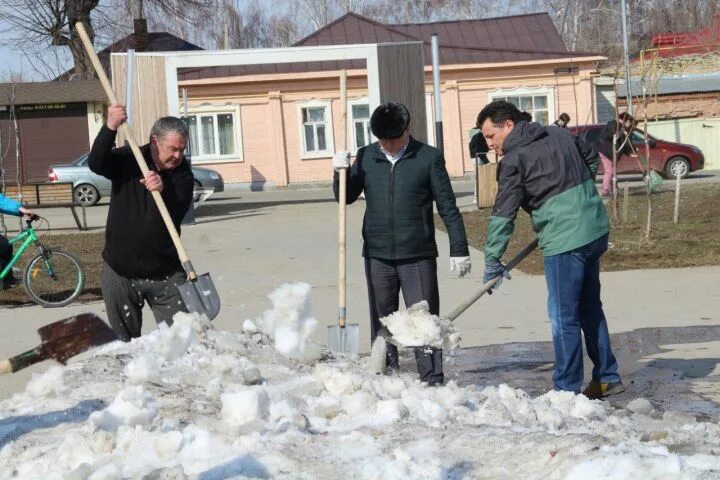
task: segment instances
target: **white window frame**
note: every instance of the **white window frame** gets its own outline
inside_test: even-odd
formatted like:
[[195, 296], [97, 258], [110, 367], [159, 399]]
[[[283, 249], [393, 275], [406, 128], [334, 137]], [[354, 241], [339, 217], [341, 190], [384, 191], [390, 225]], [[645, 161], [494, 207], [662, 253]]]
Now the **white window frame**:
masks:
[[[327, 100], [311, 99], [311, 100], [297, 103], [297, 116], [300, 153], [303, 160], [308, 159], [331, 158], [334, 153], [334, 126], [332, 112], [332, 100]], [[316, 108], [318, 107], [324, 107], [326, 111], [326, 149], [321, 151], [315, 151], [309, 152], [306, 150], [303, 118], [302, 111], [306, 108]]]
[[556, 120], [555, 107], [555, 89], [552, 87], [543, 86], [531, 88], [529, 87], [519, 87], [511, 89], [499, 89], [499, 88], [488, 93], [488, 100], [491, 102], [495, 100], [511, 96], [539, 96], [543, 95], [547, 97], [548, 113], [548, 125], [550, 125]]
[[[203, 105], [189, 108], [188, 116], [199, 116], [211, 114], [215, 114], [216, 121], [215, 124], [217, 129], [217, 114], [224, 114], [231, 113], [233, 116], [233, 129], [234, 135], [235, 153], [223, 155], [218, 154], [212, 155], [193, 155], [191, 158], [193, 164], [229, 163], [244, 162], [240, 105]], [[219, 136], [215, 135], [217, 151], [219, 151]], [[198, 137], [200, 133], [198, 130]]]
[[375, 139], [370, 130], [370, 116], [372, 115], [372, 111], [370, 108], [370, 103], [368, 97], [364, 96], [347, 101], [347, 110], [349, 119], [347, 127], [347, 138], [351, 139], [351, 142], [348, 142], [348, 147], [354, 155], [360, 147], [356, 144], [355, 129], [355, 120], [352, 107], [356, 105], [367, 105], [369, 112], [367, 123], [368, 129], [367, 129], [369, 145], [375, 141]]

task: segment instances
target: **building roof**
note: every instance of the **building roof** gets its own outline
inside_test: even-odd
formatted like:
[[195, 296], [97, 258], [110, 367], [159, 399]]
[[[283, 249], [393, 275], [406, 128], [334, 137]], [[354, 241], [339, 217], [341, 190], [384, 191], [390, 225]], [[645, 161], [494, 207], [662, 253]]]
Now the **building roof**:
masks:
[[[664, 76], [659, 79], [655, 89], [648, 85], [646, 95], [661, 95], [684, 94], [714, 92], [720, 92], [720, 72], [705, 74], [695, 74], [675, 76]], [[632, 78], [630, 84], [632, 97], [642, 96], [642, 83], [640, 79]], [[618, 98], [624, 98], [627, 96], [624, 90], [618, 92]]]
[[[167, 32], [149, 32], [147, 35], [147, 47], [141, 51], [152, 52], [186, 51], [203, 50], [202, 48]], [[110, 61], [111, 53], [120, 52], [125, 52], [129, 49], [135, 49], [138, 42], [137, 36], [133, 33], [117, 41], [111, 45], [98, 52], [98, 56], [108, 77], [110, 77]], [[59, 76], [54, 80], [68, 80], [74, 72], [74, 68]]]
[[[431, 34], [437, 32], [441, 65], [493, 63], [572, 58], [598, 54], [583, 52], [568, 52], [548, 13], [538, 13], [485, 19], [448, 21], [418, 24], [384, 24], [354, 13], [348, 13], [297, 42], [292, 46], [340, 45], [421, 41], [424, 45], [424, 60], [426, 65], [432, 64], [431, 47]], [[178, 75], [180, 80], [207, 78], [254, 74], [295, 73], [314, 71], [347, 69], [365, 69], [365, 62], [360, 60], [342, 62], [334, 61], [249, 66], [211, 67], [181, 70]]]
[[102, 101], [106, 99], [100, 80], [91, 80], [60, 81], [42, 82], [10, 83], [0, 83], [0, 105], [10, 105], [13, 94], [13, 86], [15, 86], [15, 105], [31, 105]]

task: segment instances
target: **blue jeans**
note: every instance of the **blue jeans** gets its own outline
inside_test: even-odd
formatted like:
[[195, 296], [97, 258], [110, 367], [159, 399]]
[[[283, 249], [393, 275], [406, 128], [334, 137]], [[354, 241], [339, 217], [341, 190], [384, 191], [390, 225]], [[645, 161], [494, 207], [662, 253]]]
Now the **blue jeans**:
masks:
[[580, 392], [583, 381], [583, 354], [581, 336], [581, 330], [584, 335], [588, 355], [594, 364], [592, 379], [599, 382], [620, 382], [617, 362], [612, 352], [607, 325], [600, 297], [600, 258], [608, 249], [608, 234], [605, 235], [582, 247], [556, 255], [543, 257], [548, 293], [548, 312], [551, 322], [555, 361], [553, 383], [556, 390]]

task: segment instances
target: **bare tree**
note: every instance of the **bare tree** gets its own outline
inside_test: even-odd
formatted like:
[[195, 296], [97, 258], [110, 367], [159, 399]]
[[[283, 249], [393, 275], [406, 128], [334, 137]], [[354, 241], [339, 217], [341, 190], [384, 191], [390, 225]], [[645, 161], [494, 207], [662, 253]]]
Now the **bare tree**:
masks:
[[[194, 13], [213, 4], [215, 0], [108, 0], [104, 2], [100, 0], [0, 0], [0, 15], [8, 26], [3, 33], [10, 33], [13, 44], [29, 58], [36, 58], [35, 68], [44, 76], [58, 68], [42, 62], [47, 61], [47, 46], [65, 47], [71, 55], [76, 78], [93, 78], [94, 74], [91, 64], [74, 27], [77, 22], [83, 22], [91, 39], [95, 42], [97, 32], [103, 32], [117, 21], [117, 9], [113, 8], [120, 2], [134, 15], [138, 13], [138, 9], [149, 9], [155, 15], [165, 18], [187, 20], [186, 12]], [[49, 58], [62, 58], [61, 54], [56, 53]]]

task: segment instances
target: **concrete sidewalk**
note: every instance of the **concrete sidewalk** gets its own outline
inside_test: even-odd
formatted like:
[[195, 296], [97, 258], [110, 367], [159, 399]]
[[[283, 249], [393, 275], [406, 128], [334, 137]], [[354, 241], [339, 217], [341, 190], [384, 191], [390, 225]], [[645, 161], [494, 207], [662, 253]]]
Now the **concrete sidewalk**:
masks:
[[[218, 195], [199, 209], [197, 225], [183, 227], [183, 240], [198, 272], [211, 272], [223, 302], [223, 309], [214, 324], [221, 329], [238, 330], [245, 319], [257, 317], [272, 305], [265, 295], [283, 283], [301, 281], [312, 284], [314, 310], [320, 326], [314, 338], [319, 342], [326, 342], [326, 326], [334, 324], [337, 316], [337, 206], [328, 190], [278, 191], [262, 193], [231, 191]], [[618, 272], [603, 274], [603, 296], [611, 331], [615, 333], [650, 327], [710, 326], [720, 323], [720, 293], [716, 287], [720, 267], [669, 270]], [[550, 340], [550, 329], [545, 310], [546, 292], [544, 277], [523, 275], [519, 272], [491, 297], [484, 297], [455, 321], [464, 338], [463, 346], [470, 347], [516, 342], [536, 342]], [[76, 304], [60, 309], [46, 309], [35, 306], [0, 310], [0, 356], [7, 357], [33, 347], [39, 342], [35, 331], [38, 327], [79, 312], [91, 311], [105, 317], [103, 303]], [[348, 322], [361, 324], [361, 351], [369, 350], [368, 306], [361, 251], [361, 229], [364, 202], [360, 200], [348, 208]], [[469, 278], [457, 279], [449, 274], [448, 238], [438, 230], [437, 235], [440, 254], [438, 262], [442, 312], [448, 312], [482, 286], [482, 252], [472, 250], [473, 270]], [[50, 363], [44, 363], [17, 374], [0, 378], [0, 397], [6, 397], [23, 388], [32, 372], [46, 369]], [[472, 182], [456, 183], [458, 202], [464, 209], [472, 206]], [[105, 206], [90, 208], [93, 225], [104, 225]], [[154, 329], [152, 316], [147, 314], [144, 332]], [[720, 357], [720, 345], [703, 353]]]

